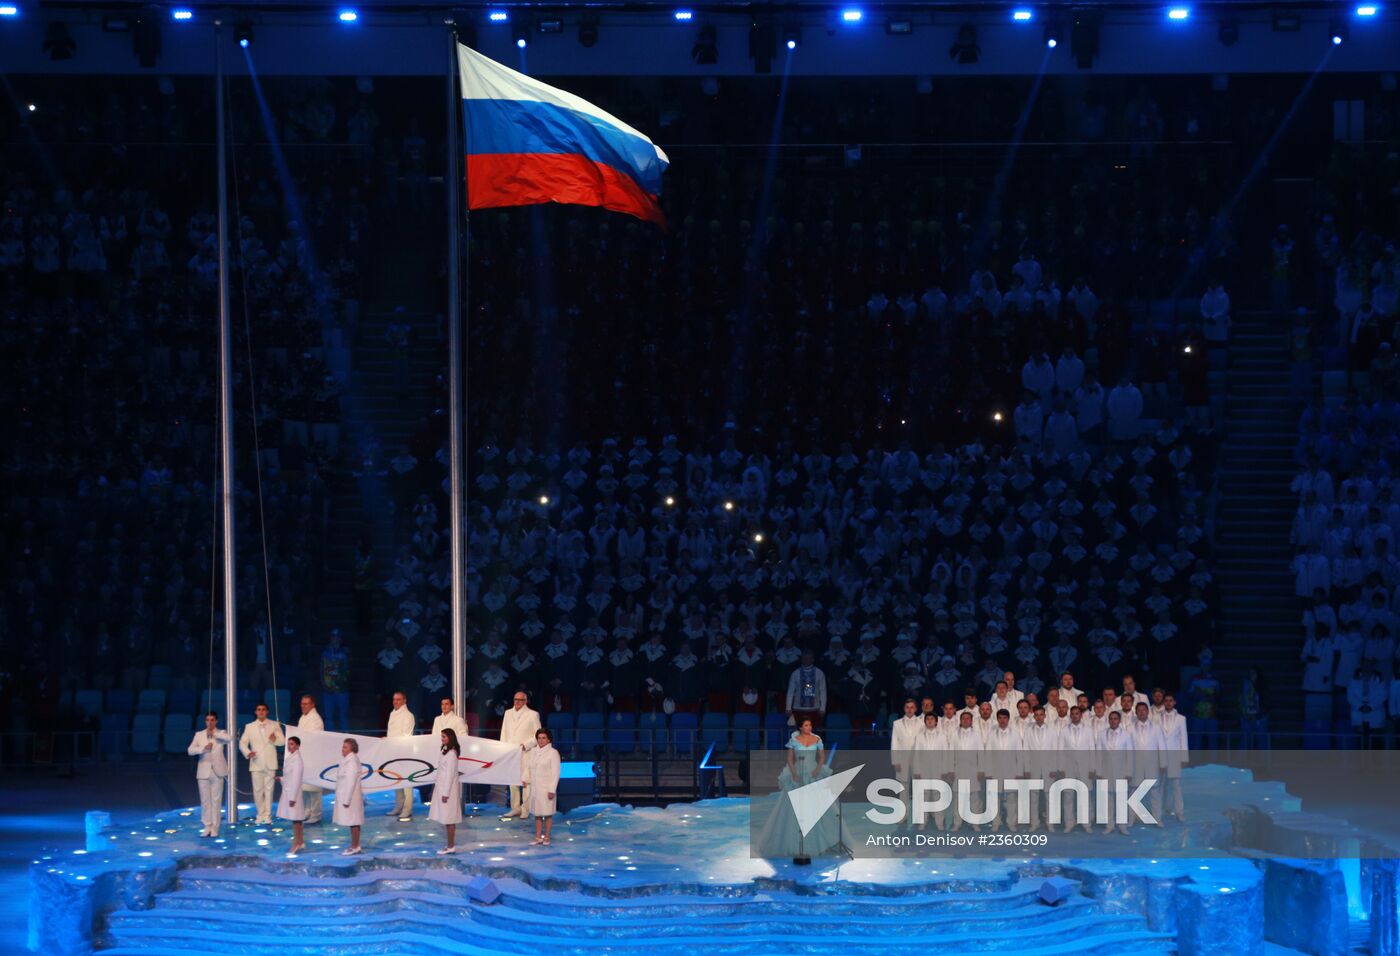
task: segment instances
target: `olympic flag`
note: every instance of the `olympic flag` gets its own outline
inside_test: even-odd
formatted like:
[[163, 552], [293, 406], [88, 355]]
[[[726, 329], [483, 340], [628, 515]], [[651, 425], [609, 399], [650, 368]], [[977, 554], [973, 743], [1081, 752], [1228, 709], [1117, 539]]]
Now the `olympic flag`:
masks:
[[[367, 794], [435, 783], [437, 764], [441, 754], [440, 737], [433, 734], [386, 738], [298, 729], [289, 725], [285, 732], [300, 739], [307, 785], [334, 790], [343, 740], [354, 739], [359, 747], [359, 756], [364, 768], [362, 788]], [[459, 775], [464, 782], [501, 785], [518, 785], [521, 780], [521, 752], [518, 746], [468, 735], [460, 739], [462, 750], [458, 761]]]

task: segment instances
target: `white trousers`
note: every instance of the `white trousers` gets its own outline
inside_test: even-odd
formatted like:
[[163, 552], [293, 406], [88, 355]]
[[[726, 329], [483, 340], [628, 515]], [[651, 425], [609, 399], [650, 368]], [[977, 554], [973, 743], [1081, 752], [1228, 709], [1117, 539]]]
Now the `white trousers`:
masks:
[[211, 776], [197, 779], [201, 802], [201, 817], [204, 829], [217, 835], [221, 824], [226, 777]]
[[400, 788], [395, 791], [395, 800], [394, 809], [396, 814], [400, 817], [411, 817], [413, 810], [413, 797], [415, 791], [411, 788]]
[[272, 818], [272, 800], [276, 775], [275, 771], [253, 770], [251, 774], [253, 796], [256, 809], [256, 819], [260, 822], [270, 822]]
[[528, 810], [525, 805], [526, 793], [526, 788], [516, 785], [511, 785], [509, 789], [510, 813], [523, 816], [528, 814]]
[[321, 822], [323, 809], [323, 790], [315, 787], [302, 787], [303, 798], [307, 810], [307, 814], [305, 822], [309, 824]]
[[1161, 783], [1160, 787], [1154, 787], [1154, 792], [1159, 790], [1157, 806], [1160, 811], [1164, 798], [1172, 813], [1179, 819], [1184, 820], [1184, 803], [1180, 776], [1167, 776]]

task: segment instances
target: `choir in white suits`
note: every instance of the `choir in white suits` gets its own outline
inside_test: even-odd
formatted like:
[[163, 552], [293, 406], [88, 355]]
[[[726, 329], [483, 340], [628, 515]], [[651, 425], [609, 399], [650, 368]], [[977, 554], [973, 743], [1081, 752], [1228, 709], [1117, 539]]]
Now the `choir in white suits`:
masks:
[[225, 783], [229, 773], [225, 748], [232, 736], [226, 731], [217, 729], [216, 720], [206, 716], [206, 729], [195, 733], [187, 750], [188, 754], [199, 757], [196, 774], [200, 795], [203, 836], [217, 837], [221, 823]]

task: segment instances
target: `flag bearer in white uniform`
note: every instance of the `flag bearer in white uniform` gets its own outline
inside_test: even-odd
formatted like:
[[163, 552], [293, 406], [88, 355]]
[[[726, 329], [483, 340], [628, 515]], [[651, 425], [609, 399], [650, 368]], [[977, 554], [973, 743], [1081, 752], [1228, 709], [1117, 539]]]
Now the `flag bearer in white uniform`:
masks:
[[[405, 695], [401, 692], [396, 692], [393, 696], [393, 709], [389, 716], [386, 734], [389, 738], [413, 736], [416, 725], [416, 720], [412, 712], [407, 708]], [[413, 810], [413, 788], [400, 788], [395, 790], [395, 807], [386, 815], [399, 817], [400, 822], [411, 822]]]
[[272, 799], [278, 768], [278, 757], [277, 748], [284, 744], [284, 735], [281, 728], [276, 722], [268, 720], [268, 706], [260, 702], [255, 708], [255, 720], [246, 725], [239, 741], [240, 751], [249, 762], [256, 813], [255, 824], [272, 824]]
[[200, 793], [203, 829], [202, 837], [217, 837], [221, 823], [225, 783], [229, 772], [224, 746], [232, 739], [227, 731], [219, 730], [217, 714], [211, 711], [205, 716], [205, 730], [195, 732], [187, 752], [199, 758], [196, 777]]

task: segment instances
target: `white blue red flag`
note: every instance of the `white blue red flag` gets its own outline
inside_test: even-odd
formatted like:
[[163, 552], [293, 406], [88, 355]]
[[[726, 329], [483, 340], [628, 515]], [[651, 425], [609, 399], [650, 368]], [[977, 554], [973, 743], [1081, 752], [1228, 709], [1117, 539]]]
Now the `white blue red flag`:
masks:
[[665, 218], [657, 203], [668, 158], [650, 139], [620, 120], [575, 95], [547, 85], [508, 68], [464, 46], [457, 45], [466, 130], [466, 174], [468, 209], [537, 204], [549, 202], [603, 207], [665, 226]]

